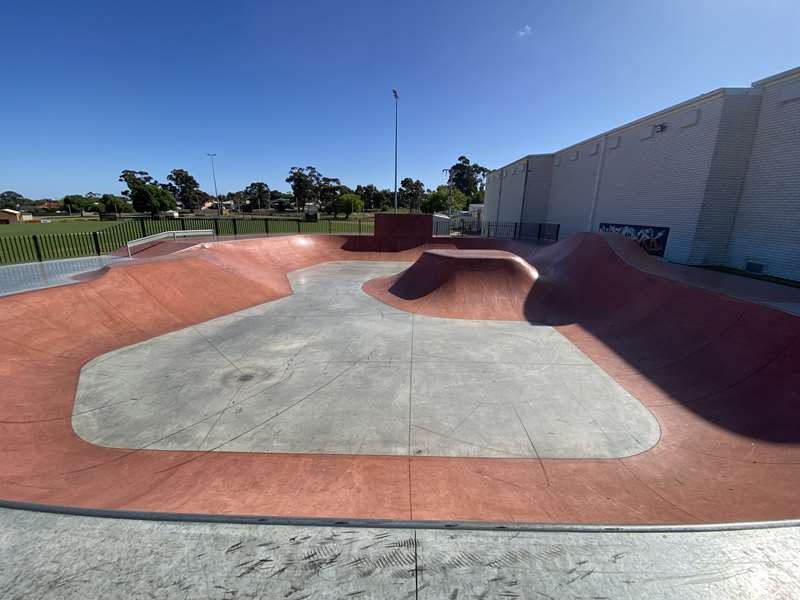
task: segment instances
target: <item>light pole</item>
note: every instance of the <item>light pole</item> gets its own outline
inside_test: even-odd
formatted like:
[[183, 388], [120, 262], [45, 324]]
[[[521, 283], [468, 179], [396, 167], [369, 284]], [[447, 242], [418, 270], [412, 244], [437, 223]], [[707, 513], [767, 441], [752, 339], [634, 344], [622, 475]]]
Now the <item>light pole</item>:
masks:
[[396, 89], [392, 89], [393, 96], [395, 100], [395, 136], [394, 169], [394, 209], [396, 214], [398, 211], [398, 200], [397, 177], [398, 136], [398, 104], [399, 96]]
[[218, 193], [217, 188], [217, 183], [215, 174], [214, 159], [217, 153], [207, 153], [207, 156], [209, 156], [211, 161], [212, 175], [214, 186], [215, 193], [215, 197], [217, 201], [218, 207], [218, 214], [222, 216], [222, 207]]
[[448, 192], [448, 215], [452, 216], [453, 210], [453, 205], [452, 180], [451, 171], [448, 167], [442, 170], [442, 172], [447, 174], [448, 178], [447, 180]]

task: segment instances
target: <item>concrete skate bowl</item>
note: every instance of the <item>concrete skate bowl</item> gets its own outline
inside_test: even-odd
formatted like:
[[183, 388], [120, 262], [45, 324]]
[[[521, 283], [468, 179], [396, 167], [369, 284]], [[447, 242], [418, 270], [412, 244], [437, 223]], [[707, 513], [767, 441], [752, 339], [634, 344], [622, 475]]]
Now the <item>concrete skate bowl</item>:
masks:
[[[497, 523], [688, 524], [794, 519], [800, 516], [800, 435], [798, 407], [798, 318], [651, 275], [629, 264], [639, 250], [609, 238], [584, 234], [543, 249], [512, 241], [428, 239], [424, 244], [394, 243], [387, 249], [372, 239], [335, 236], [296, 236], [198, 245], [173, 255], [114, 266], [82, 283], [1, 298], [2, 401], [0, 405], [0, 496], [7, 505], [141, 513], [351, 520], [485, 521]], [[104, 447], [78, 437], [72, 424], [81, 367], [111, 352], [293, 295], [288, 274], [334, 261], [417, 261], [428, 250], [448, 250], [433, 259], [460, 260], [455, 250], [491, 250], [488, 277], [480, 254], [467, 253], [473, 264], [452, 280], [424, 257], [416, 269], [430, 274], [421, 288], [401, 275], [367, 281], [363, 289], [380, 301], [412, 313], [453, 319], [518, 321], [552, 326], [656, 416], [662, 436], [652, 448], [621, 458], [507, 458], [292, 452], [223, 452]], [[486, 302], [498, 285], [511, 300]]]

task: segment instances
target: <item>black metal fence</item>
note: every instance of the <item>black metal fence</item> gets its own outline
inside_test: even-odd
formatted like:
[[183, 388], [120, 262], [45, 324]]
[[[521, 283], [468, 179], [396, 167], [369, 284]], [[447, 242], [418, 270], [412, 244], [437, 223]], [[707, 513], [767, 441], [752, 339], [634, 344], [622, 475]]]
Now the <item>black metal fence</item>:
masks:
[[11, 236], [0, 236], [0, 264], [12, 264], [100, 255], [110, 253], [125, 245], [128, 241], [141, 237], [139, 230], [133, 222], [122, 221], [117, 225], [93, 232], [51, 233]]
[[[0, 236], [0, 264], [12, 264], [108, 254], [125, 246], [129, 241], [163, 232], [208, 229], [223, 237], [257, 237], [276, 234], [349, 234], [372, 235], [374, 231], [374, 219], [338, 220], [328, 219], [311, 222], [296, 219], [225, 217], [190, 217], [159, 219], [135, 217], [119, 219], [115, 225], [93, 232], [55, 233], [9, 236]], [[554, 242], [558, 240], [559, 224], [486, 222], [476, 218], [460, 217], [447, 220], [434, 218], [434, 235], [453, 236], [480, 236], [501, 239], [517, 239], [541, 242]]]
[[558, 241], [560, 225], [548, 223], [531, 223], [482, 221], [476, 217], [455, 217], [448, 220], [434, 218], [434, 235], [443, 236], [478, 236], [499, 239], [515, 239], [533, 241], [545, 243]]
[[92, 256], [107, 254], [124, 247], [128, 241], [163, 232], [203, 229], [213, 230], [218, 236], [243, 237], [255, 237], [276, 234], [353, 234], [372, 235], [374, 231], [374, 221], [370, 219], [348, 220], [321, 220], [317, 222], [310, 222], [294, 219], [220, 217], [196, 217], [172, 219], [157, 219], [137, 217], [119, 219], [115, 225], [93, 232], [47, 233], [30, 235], [0, 236], [0, 265]]
[[139, 227], [140, 237], [171, 231], [206, 229], [213, 230], [217, 236], [255, 236], [277, 234], [313, 234], [317, 233], [340, 234], [354, 234], [371, 235], [374, 231], [374, 221], [370, 219], [337, 220], [329, 219], [310, 222], [298, 219], [291, 219], [256, 217], [188, 217], [161, 219], [135, 217], [121, 218], [122, 222], [132, 223]]

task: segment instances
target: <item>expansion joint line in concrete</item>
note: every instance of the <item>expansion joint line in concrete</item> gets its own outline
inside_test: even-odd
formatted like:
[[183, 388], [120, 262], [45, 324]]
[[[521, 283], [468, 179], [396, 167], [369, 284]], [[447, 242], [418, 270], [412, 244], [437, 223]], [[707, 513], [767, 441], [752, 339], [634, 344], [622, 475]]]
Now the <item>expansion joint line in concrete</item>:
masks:
[[227, 362], [235, 369], [240, 373], [243, 373], [242, 369], [232, 360], [224, 353], [206, 336], [194, 325], [191, 329], [198, 335], [212, 348]]
[[414, 538], [413, 548], [414, 550], [414, 568], [415, 590], [415, 600], [419, 600], [419, 575], [418, 552], [418, 545], [417, 532], [415, 528], [413, 532]]
[[527, 429], [518, 412], [516, 407], [512, 405], [515, 414], [527, 438], [536, 457], [537, 462], [542, 471], [547, 487], [551, 486], [550, 480], [540, 455]]
[[211, 448], [209, 450], [199, 451], [196, 456], [158, 472], [160, 473], [174, 469], [190, 463], [213, 452], [218, 450], [227, 445], [262, 427], [283, 414], [293, 409], [326, 387], [330, 385], [354, 368], [357, 363], [354, 363], [295, 402], [242, 432]]

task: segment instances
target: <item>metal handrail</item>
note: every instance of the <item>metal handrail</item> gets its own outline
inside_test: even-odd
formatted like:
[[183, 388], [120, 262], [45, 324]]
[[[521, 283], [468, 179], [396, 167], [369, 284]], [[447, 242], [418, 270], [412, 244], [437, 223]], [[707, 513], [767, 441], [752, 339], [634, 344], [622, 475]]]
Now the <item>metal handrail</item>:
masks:
[[205, 229], [203, 230], [192, 230], [168, 231], [155, 234], [127, 242], [126, 244], [129, 258], [132, 258], [131, 248], [137, 245], [153, 241], [157, 241], [169, 239], [175, 240], [180, 237], [210, 236], [216, 240], [216, 235], [213, 229]]

